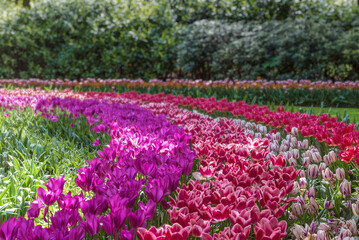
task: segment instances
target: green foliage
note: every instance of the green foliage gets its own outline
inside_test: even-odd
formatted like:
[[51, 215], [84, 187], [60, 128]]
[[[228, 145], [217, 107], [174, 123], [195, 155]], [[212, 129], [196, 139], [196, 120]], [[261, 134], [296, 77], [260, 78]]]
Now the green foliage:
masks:
[[243, 79], [260, 77], [270, 79], [302, 78], [321, 79], [356, 79], [359, 74], [358, 42], [359, 10], [354, 0], [339, 4], [336, 0], [215, 0], [189, 0], [185, 1], [145, 0], [37, 0], [32, 2], [31, 9], [16, 7], [10, 2], [0, 7], [0, 78], [64, 78], [75, 79], [91, 77], [112, 78], [151, 78], [186, 77], [208, 79], [216, 79], [229, 77]]
[[241, 79], [254, 79], [258, 77], [266, 79], [331, 79], [340, 80], [357, 78], [359, 73], [358, 56], [359, 43], [355, 40], [358, 36], [357, 26], [345, 32], [345, 25], [340, 22], [327, 22], [323, 20], [295, 19], [284, 22], [278, 21], [268, 21], [263, 23], [255, 22], [245, 23], [241, 22], [233, 23], [226, 23], [219, 21], [210, 21], [202, 20], [189, 25], [181, 33], [181, 43], [178, 47], [178, 68], [196, 78], [210, 79], [208, 78], [222, 79], [227, 77]]
[[172, 25], [171, 14], [166, 9], [166, 5], [159, 4], [155, 1], [126, 1], [118, 2], [110, 0], [99, 1], [75, 0], [64, 0], [60, 1], [39, 1], [29, 10], [23, 9], [13, 18], [7, 20], [4, 24], [0, 25], [0, 45], [1, 59], [0, 76], [5, 77], [11, 76], [24, 78], [35, 77], [47, 78], [56, 77], [76, 78], [85, 77], [128, 77], [132, 78], [143, 77], [149, 78], [164, 75], [170, 71], [173, 60], [172, 47], [175, 38], [172, 32]]

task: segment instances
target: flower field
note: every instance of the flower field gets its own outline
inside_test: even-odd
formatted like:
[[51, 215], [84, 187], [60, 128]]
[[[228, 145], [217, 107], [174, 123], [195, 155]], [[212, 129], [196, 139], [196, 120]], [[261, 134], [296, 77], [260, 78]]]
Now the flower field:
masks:
[[[166, 239], [354, 239], [359, 236], [357, 227], [359, 214], [359, 133], [353, 124], [347, 124], [325, 114], [321, 116], [286, 112], [283, 106], [272, 112], [268, 106], [251, 105], [243, 101], [217, 100], [213, 97], [162, 93], [141, 93], [130, 91], [128, 84], [135, 84], [139, 88], [160, 88], [155, 81], [148, 83], [119, 81], [107, 82], [85, 80], [72, 87], [68, 81], [34, 81], [10, 80], [0, 90], [0, 105], [3, 111], [0, 117], [1, 139], [0, 150], [0, 239], [27, 239], [31, 240], [60, 239], [139, 239], [143, 240]], [[358, 91], [358, 85], [305, 83], [286, 82], [279, 86], [271, 83], [260, 82], [261, 87], [285, 89], [288, 83], [294, 88], [315, 88], [319, 91]], [[244, 82], [223, 82], [218, 92]], [[205, 88], [206, 82], [194, 83], [194, 91]], [[186, 81], [182, 81], [177, 89], [189, 89]], [[123, 94], [109, 91], [123, 85]], [[243, 89], [251, 87], [252, 82], [247, 82]], [[169, 81], [170, 87], [178, 83]]]
[[15, 87], [41, 87], [47, 89], [51, 89], [55, 88], [60, 89], [70, 88], [77, 92], [78, 91], [125, 92], [134, 91], [153, 94], [162, 93], [189, 96], [197, 98], [202, 97], [208, 98], [212, 96], [218, 99], [226, 98], [229, 101], [236, 101], [243, 100], [250, 104], [272, 105], [270, 104], [280, 105], [291, 104], [289, 105], [320, 106], [328, 106], [359, 107], [359, 81], [334, 82], [329, 81], [291, 80], [276, 81], [256, 80], [247, 80], [243, 81], [226, 79], [222, 80], [211, 81], [180, 79], [170, 80], [164, 81], [156, 79], [150, 80], [146, 82], [141, 79], [134, 80], [126, 79], [98, 79], [89, 78], [72, 81], [56, 79], [49, 80], [31, 79], [27, 80], [17, 79], [1, 79], [1, 86], [12, 89]]

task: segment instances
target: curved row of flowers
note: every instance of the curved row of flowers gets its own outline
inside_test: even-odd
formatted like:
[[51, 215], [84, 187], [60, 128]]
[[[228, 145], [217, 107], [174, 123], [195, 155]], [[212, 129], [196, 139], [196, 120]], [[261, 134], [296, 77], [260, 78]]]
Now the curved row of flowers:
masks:
[[[58, 107], [71, 118], [77, 118], [81, 115], [85, 116], [93, 131], [108, 132], [111, 137], [110, 143], [103, 150], [98, 152], [99, 156], [88, 162], [89, 166], [81, 167], [74, 182], [82, 190], [81, 194], [72, 196], [71, 191], [64, 195], [63, 190], [65, 181], [61, 176], [57, 179], [51, 178], [45, 189], [38, 188], [38, 198], [32, 202], [27, 213], [27, 220], [23, 217], [12, 218], [2, 224], [0, 232], [0, 239], [83, 239], [86, 234], [93, 236], [104, 233], [117, 239], [133, 239], [136, 229], [145, 225], [145, 222], [151, 220], [155, 213], [156, 205], [160, 203], [167, 208], [166, 196], [176, 189], [182, 174], [186, 175], [190, 174], [195, 155], [189, 146], [189, 138], [182, 129], [169, 123], [163, 115], [154, 116], [151, 112], [137, 106], [129, 105], [111, 104], [94, 100], [63, 99], [45, 96], [33, 97], [9, 97], [5, 95], [0, 95], [1, 106], [5, 108], [24, 107], [28, 104], [37, 112], [41, 112], [42, 116], [49, 118], [53, 121], [58, 121], [54, 111]], [[40, 216], [49, 227], [45, 228], [33, 223], [41, 221]]]
[[57, 79], [46, 80], [36, 79], [1, 79], [0, 84], [10, 84], [19, 87], [55, 86], [68, 87], [82, 87], [125, 86], [129, 88], [142, 87], [162, 87], [171, 89], [172, 88], [209, 88], [242, 89], [256, 88], [287, 89], [291, 88], [302, 89], [307, 89], [311, 90], [316, 89], [346, 89], [348, 90], [359, 89], [359, 80], [355, 81], [336, 82], [334, 83], [330, 81], [316, 81], [312, 82], [311, 80], [279, 80], [275, 81], [259, 80], [232, 80], [226, 79], [222, 80], [206, 81], [199, 79], [195, 80], [187, 79], [168, 79], [164, 81], [156, 79], [152, 79], [147, 82], [141, 79], [134, 80], [126, 79], [100, 79], [89, 78], [85, 79], [75, 80], [63, 79], [65, 80]]
[[[47, 99], [35, 100], [31, 97], [16, 97], [5, 105], [24, 106], [28, 104], [41, 111], [44, 116], [56, 121], [56, 115], [52, 110], [58, 107], [76, 117], [83, 113], [95, 131], [112, 131], [118, 128], [111, 128], [114, 119], [124, 118], [122, 129], [126, 129], [128, 124], [126, 116], [117, 117], [116, 112], [124, 110], [119, 104], [129, 103], [139, 105], [150, 110], [157, 115], [165, 114], [167, 118], [183, 128], [186, 134], [191, 135], [191, 143], [199, 159], [198, 170], [192, 174], [196, 181], [192, 180], [176, 190], [178, 197], [171, 196], [168, 211], [172, 225], [167, 225], [145, 229], [142, 225], [133, 223], [147, 217], [152, 210], [151, 196], [147, 196], [149, 206], [143, 204], [126, 211], [120, 197], [111, 203], [109, 199], [110, 213], [104, 214], [93, 209], [97, 207], [102, 209], [96, 198], [102, 192], [96, 192], [97, 181], [102, 187], [100, 174], [117, 165], [118, 170], [123, 167], [115, 156], [111, 166], [111, 153], [105, 150], [99, 154], [101, 161], [92, 160], [89, 167], [81, 168], [76, 182], [85, 191], [91, 190], [95, 195], [91, 198], [59, 194], [57, 203], [61, 209], [61, 198], [68, 198], [67, 202], [91, 202], [92, 206], [84, 209], [92, 209], [92, 218], [80, 215], [87, 221], [76, 219], [81, 223], [74, 228], [67, 229], [73, 218], [66, 219], [65, 209], [55, 213], [51, 220], [55, 220], [56, 226], [61, 226], [69, 231], [67, 236], [78, 237], [68, 239], [80, 239], [86, 233], [91, 235], [94, 228], [106, 230], [102, 227], [118, 223], [120, 216], [128, 219], [130, 224], [124, 228], [113, 227], [112, 230], [122, 230], [120, 235], [115, 235], [116, 239], [131, 239], [137, 226], [139, 239], [186, 239], [190, 237], [201, 237], [205, 239], [243, 239], [255, 237], [257, 239], [279, 239], [289, 234], [298, 239], [344, 239], [358, 235], [355, 216], [359, 215], [359, 202], [353, 197], [351, 179], [357, 179], [358, 173], [347, 164], [336, 159], [337, 147], [323, 147], [311, 138], [303, 138], [297, 133], [303, 131], [308, 125], [300, 127], [292, 126], [297, 119], [290, 119], [288, 124], [281, 125], [285, 114], [266, 111], [257, 107], [236, 103], [234, 107], [225, 101], [217, 102], [213, 100], [193, 99], [194, 107], [210, 112], [214, 109], [227, 111], [232, 107], [239, 112], [248, 110], [248, 114], [243, 113], [247, 119], [265, 113], [262, 119], [267, 119], [269, 114], [280, 126], [287, 125], [285, 129], [288, 134], [282, 137], [276, 130], [269, 131], [264, 125], [237, 120], [221, 119], [217, 120], [178, 108], [177, 105], [189, 105], [191, 98], [157, 95], [153, 96], [131, 93], [118, 95], [113, 93], [74, 93], [70, 91], [50, 92]], [[39, 202], [44, 201], [39, 199], [30, 206], [30, 220], [21, 219], [13, 219], [3, 224], [0, 232], [15, 226], [20, 230], [30, 225], [32, 211], [36, 215], [40, 208], [46, 210]], [[134, 139], [132, 132], [126, 139], [124, 131], [112, 135], [109, 150], [114, 143], [117, 157], [125, 154], [118, 145], [130, 142]], [[325, 130], [331, 134], [342, 131], [342, 137], [357, 136], [350, 129], [344, 130], [332, 129], [348, 127], [332, 120]], [[47, 186], [48, 191], [39, 190], [39, 198], [58, 188], [62, 193], [63, 179], [52, 179]], [[133, 167], [143, 176], [155, 157], [151, 156]], [[15, 96], [21, 95], [32, 96], [39, 94], [32, 90], [23, 90], [11, 91], [1, 90], [2, 93]], [[92, 180], [86, 180], [87, 173], [84, 169], [101, 169]], [[312, 117], [309, 117], [312, 126], [323, 126]], [[102, 103], [92, 100], [79, 101], [73, 98], [86, 99], [103, 99]], [[122, 175], [117, 172], [107, 179], [112, 180]], [[189, 140], [183, 132], [181, 139], [186, 138], [185, 149]], [[50, 98], [50, 96], [60, 96], [68, 99]], [[144, 185], [154, 177], [149, 174], [147, 180]], [[155, 187], [153, 192], [164, 192]], [[159, 202], [167, 207], [162, 197]], [[172, 190], [176, 189], [178, 183], [172, 185]], [[162, 104], [145, 104], [149, 102], [157, 102]], [[352, 146], [343, 149], [355, 148], [353, 140]], [[80, 203], [77, 207], [83, 212]], [[174, 164], [177, 170], [179, 165]]]

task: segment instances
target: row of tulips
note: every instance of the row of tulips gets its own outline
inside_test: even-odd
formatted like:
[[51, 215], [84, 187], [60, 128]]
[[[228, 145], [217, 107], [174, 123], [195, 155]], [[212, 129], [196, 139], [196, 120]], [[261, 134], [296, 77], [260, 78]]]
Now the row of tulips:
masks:
[[[98, 157], [91, 160], [88, 166], [79, 168], [75, 183], [81, 190], [81, 194], [72, 196], [71, 192], [63, 194], [63, 188], [66, 181], [61, 177], [57, 179], [51, 178], [45, 189], [39, 187], [37, 199], [30, 204], [26, 220], [24, 217], [12, 218], [2, 224], [0, 232], [0, 239], [82, 239], [87, 235], [100, 237], [104, 235], [111, 236], [115, 239], [133, 239], [137, 228], [145, 226], [154, 216], [157, 204], [162, 204], [164, 208], [168, 207], [165, 197], [177, 188], [182, 174], [190, 175], [195, 154], [189, 147], [189, 138], [182, 129], [166, 121], [165, 115], [154, 116], [150, 111], [136, 106], [102, 102], [94, 100], [79, 100], [71, 98], [64, 99], [44, 96], [32, 97], [10, 97], [6, 95], [0, 95], [0, 102], [4, 108], [23, 107], [28, 104], [37, 112], [53, 121], [57, 121], [56, 109], [61, 109], [70, 119], [85, 115], [92, 131], [107, 132], [111, 137], [110, 143], [104, 147], [103, 151], [98, 151]], [[48, 226], [47, 228], [35, 224], [36, 221]], [[94, 144], [100, 144], [97, 140]]]
[[[241, 239], [253, 236], [259, 239], [278, 239], [285, 236], [290, 228], [292, 236], [298, 239], [309, 238], [327, 239], [332, 238], [340, 239], [357, 236], [356, 223], [352, 218], [358, 214], [358, 202], [352, 195], [353, 186], [348, 180], [358, 177], [357, 172], [348, 165], [336, 159], [336, 154], [327, 147], [319, 148], [309, 145], [313, 138], [306, 139], [299, 136], [297, 127], [286, 129], [289, 134], [282, 139], [280, 133], [273, 130], [268, 133], [267, 126], [242, 121], [222, 119], [218, 121], [199, 114], [194, 114], [178, 108], [172, 103], [142, 105], [150, 101], [147, 96], [134, 97], [134, 93], [118, 96], [112, 93], [74, 93], [70, 91], [53, 92], [49, 94], [75, 98], [99, 98], [109, 102], [132, 103], [145, 107], [157, 114], [164, 114], [178, 125], [183, 127], [187, 134], [192, 135], [192, 145], [200, 160], [198, 171], [192, 174], [198, 181], [191, 181], [177, 190], [178, 198], [171, 198], [169, 213], [172, 224], [159, 228], [152, 227], [148, 230], [139, 227], [138, 234], [142, 239], [185, 239], [189, 236], [211, 239]], [[37, 95], [33, 90], [3, 91], [10, 95]], [[50, 109], [55, 106], [50, 104], [44, 109]], [[46, 116], [55, 120], [54, 114]], [[325, 150], [326, 154], [320, 154]]]
[[4, 85], [10, 84], [17, 87], [31, 87], [58, 86], [71, 88], [72, 87], [77, 87], [79, 88], [84, 87], [125, 86], [129, 88], [144, 87], [146, 88], [151, 87], [161, 87], [170, 89], [175, 88], [206, 88], [245, 89], [256, 88], [287, 89], [291, 88], [300, 89], [307, 89], [311, 90], [318, 89], [344, 89], [348, 90], [359, 89], [359, 80], [355, 81], [336, 82], [328, 81], [295, 80], [279, 80], [275, 81], [259, 80], [232, 80], [228, 79], [211, 81], [184, 79], [168, 79], [164, 81], [156, 79], [145, 81], [141, 79], [134, 80], [126, 79], [100, 79], [88, 78], [79, 80], [59, 79], [44, 80], [38, 79], [30, 79], [26, 80], [22, 79], [1, 79], [0, 83]]
[[[305, 137], [313, 137], [321, 143], [337, 147], [341, 150], [339, 154], [341, 160], [348, 163], [354, 161], [357, 165], [359, 162], [359, 131], [355, 130], [355, 124], [347, 124], [337, 121], [337, 118], [328, 116], [326, 113], [319, 116], [315, 115], [301, 114], [296, 112], [292, 113], [284, 111], [284, 107], [278, 107], [278, 111], [271, 111], [268, 107], [264, 106], [250, 105], [242, 101], [238, 102], [229, 102], [225, 99], [218, 101], [213, 98], [194, 98], [188, 97], [161, 94], [149, 95], [151, 94], [139, 94], [135, 92], [121, 93], [119, 96], [131, 99], [140, 99], [147, 102], [170, 103], [180, 106], [185, 106], [201, 110], [209, 114], [216, 112], [227, 112], [232, 114], [236, 117], [243, 117], [248, 120], [253, 121], [277, 128], [284, 128], [285, 132], [290, 133], [294, 127]], [[90, 92], [86, 92], [81, 95], [88, 97], [93, 97], [106, 96], [106, 93]]]
[[[260, 124], [222, 119], [214, 123], [213, 119], [207, 119], [206, 123], [202, 124], [197, 121], [198, 117], [191, 113], [175, 108], [162, 105], [151, 109], [156, 112], [165, 112], [178, 124], [183, 123], [183, 117], [178, 118], [179, 114], [187, 117], [184, 128], [188, 134], [192, 135], [192, 143], [197, 154], [201, 160], [199, 168], [200, 173], [193, 173], [196, 178], [206, 182], [192, 181], [177, 190], [178, 196], [177, 200], [172, 199], [170, 212], [171, 222], [180, 224], [184, 228], [191, 226], [191, 235], [208, 239], [247, 239], [252, 228], [256, 239], [278, 239], [286, 236], [286, 225], [291, 225], [290, 229], [292, 236], [297, 239], [343, 239], [358, 236], [355, 218], [358, 214], [358, 206], [359, 202], [356, 197], [352, 197], [351, 184], [347, 179], [354, 177], [358, 178], [359, 173], [349, 174], [348, 165], [338, 160], [334, 151], [330, 151], [322, 157], [319, 149], [309, 144], [308, 139], [304, 138], [298, 142], [298, 131], [294, 128], [291, 133], [282, 138], [279, 132], [273, 131], [267, 134], [267, 128]], [[166, 226], [159, 229], [139, 230], [143, 237], [153, 235], [157, 238], [166, 232]], [[223, 230], [211, 237], [207, 233], [214, 224], [222, 226]], [[251, 139], [251, 137], [265, 135], [265, 139]], [[264, 151], [261, 156], [258, 151], [261, 147]], [[287, 221], [278, 221], [279, 216]], [[194, 224], [200, 222], [199, 226], [194, 228]], [[243, 129], [243, 133], [238, 133], [238, 129]], [[243, 141], [247, 136], [247, 144]]]

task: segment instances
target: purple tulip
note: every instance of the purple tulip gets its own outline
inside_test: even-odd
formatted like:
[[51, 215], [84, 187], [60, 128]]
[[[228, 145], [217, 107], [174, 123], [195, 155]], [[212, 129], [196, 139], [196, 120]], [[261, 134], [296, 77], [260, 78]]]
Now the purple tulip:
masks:
[[50, 191], [46, 191], [46, 190], [40, 187], [38, 189], [38, 196], [39, 200], [41, 200], [45, 205], [50, 206], [54, 204], [58, 198], [60, 194], [60, 191], [54, 192]]
[[311, 164], [310, 166], [309, 164], [308, 170], [308, 174], [310, 178], [314, 179], [318, 177], [319, 173], [319, 169], [317, 165], [313, 164]]
[[84, 230], [81, 226], [76, 226], [76, 227], [71, 229], [68, 237], [68, 240], [81, 240], [85, 238], [86, 234]]
[[15, 239], [17, 232], [17, 221], [16, 217], [11, 217], [10, 219], [6, 221], [1, 225], [0, 232], [0, 239], [3, 240], [10, 240]]
[[89, 170], [91, 169], [87, 167], [80, 167], [82, 168], [78, 169], [78, 174], [75, 176], [77, 176], [75, 180], [76, 185], [85, 191], [89, 191], [92, 183], [93, 181], [93, 171]]
[[93, 143], [92, 145], [95, 146], [99, 146], [101, 143], [100, 139], [98, 137]]
[[62, 193], [64, 185], [66, 181], [67, 180], [64, 180], [63, 176], [61, 176], [57, 179], [49, 177], [50, 181], [46, 184], [44, 184], [50, 192], [51, 191], [55, 192], [60, 191]]
[[163, 180], [165, 179], [152, 179], [152, 180], [148, 182], [146, 187], [145, 192], [147, 194], [148, 198], [152, 200], [157, 203], [159, 203], [165, 195], [169, 193], [170, 192], [167, 192], [168, 187], [165, 185], [168, 183]]
[[344, 179], [342, 183], [341, 183], [339, 188], [341, 193], [345, 196], [350, 196], [351, 194], [351, 182], [350, 182], [345, 179]]
[[81, 222], [80, 221], [80, 225], [86, 232], [86, 233], [92, 236], [97, 234], [98, 233], [100, 229], [99, 228], [99, 220], [94, 214], [86, 213], [85, 216], [85, 221]]
[[39, 201], [40, 200], [36, 200], [32, 202], [31, 202], [30, 206], [27, 212], [28, 218], [37, 218], [39, 216], [41, 208], [42, 208], [45, 206], [43, 205], [41, 200]]

